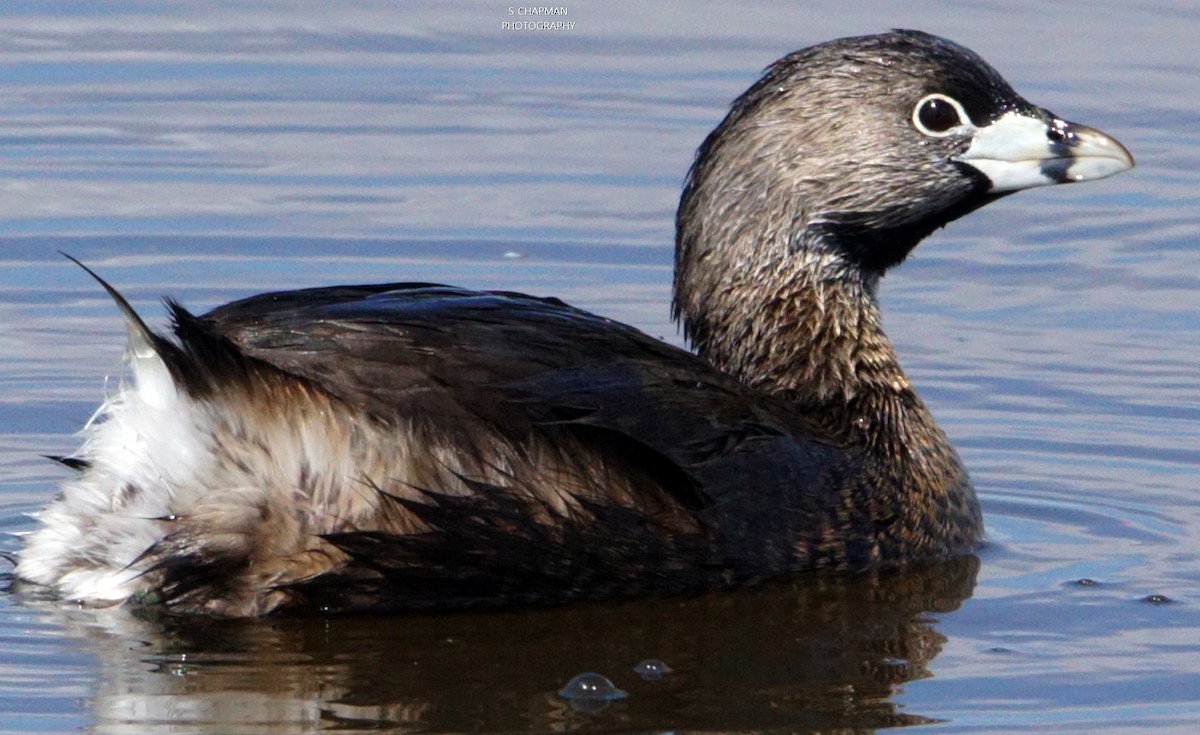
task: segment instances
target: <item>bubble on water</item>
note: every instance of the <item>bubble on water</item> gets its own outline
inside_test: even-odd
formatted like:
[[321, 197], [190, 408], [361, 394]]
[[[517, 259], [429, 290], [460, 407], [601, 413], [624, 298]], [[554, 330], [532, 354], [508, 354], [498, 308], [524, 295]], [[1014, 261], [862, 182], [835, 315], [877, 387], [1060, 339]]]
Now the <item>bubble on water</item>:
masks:
[[1165, 595], [1159, 594], [1152, 594], [1142, 598], [1142, 602], [1154, 605], [1165, 605], [1173, 603], [1175, 601]]
[[612, 681], [602, 675], [592, 672], [586, 672], [573, 677], [559, 692], [559, 696], [572, 701], [610, 702], [626, 698], [628, 694], [615, 686]]
[[596, 673], [588, 672], [576, 676], [557, 693], [569, 702], [571, 709], [585, 713], [597, 713], [607, 708], [615, 701], [626, 698], [629, 694], [617, 688], [608, 678]]
[[656, 681], [662, 679], [664, 675], [674, 672], [665, 662], [657, 659], [646, 659], [637, 664], [633, 669], [643, 680], [650, 681]]

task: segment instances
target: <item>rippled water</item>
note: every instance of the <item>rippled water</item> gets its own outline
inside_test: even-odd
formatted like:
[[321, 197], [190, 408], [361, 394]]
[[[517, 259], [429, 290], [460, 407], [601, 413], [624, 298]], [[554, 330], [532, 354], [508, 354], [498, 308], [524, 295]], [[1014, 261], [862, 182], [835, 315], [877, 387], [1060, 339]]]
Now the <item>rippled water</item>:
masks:
[[[982, 497], [991, 542], [976, 558], [875, 578], [820, 578], [708, 598], [489, 616], [308, 620], [179, 627], [0, 594], [0, 732], [173, 732], [671, 730], [864, 731], [915, 723], [937, 732], [1193, 732], [1200, 728], [1200, 480], [1200, 279], [1196, 252], [1200, 193], [1200, 13], [1189, 4], [1108, 2], [1070, 8], [1036, 3], [898, 3], [859, 9], [837, 3], [568, 3], [573, 31], [504, 32], [507, 3], [430, 3], [416, 11], [391, 3], [198, 3], [8, 3], [0, 8], [0, 526], [0, 550], [12, 552], [61, 473], [39, 455], [66, 452], [120, 367], [123, 331], [111, 303], [58, 249], [87, 261], [160, 322], [159, 295], [169, 294], [198, 309], [269, 288], [380, 280], [430, 280], [553, 294], [676, 341], [668, 316], [673, 205], [692, 152], [732, 98], [781, 53], [819, 40], [897, 26], [929, 29], [974, 47], [1036, 103], [1114, 134], [1134, 151], [1139, 168], [1104, 183], [1021, 193], [939, 232], [882, 285], [888, 326], [913, 380], [965, 457]], [[576, 674], [599, 672], [630, 696], [588, 712], [556, 695]], [[671, 667], [662, 680], [643, 680], [632, 668], [650, 657]]]

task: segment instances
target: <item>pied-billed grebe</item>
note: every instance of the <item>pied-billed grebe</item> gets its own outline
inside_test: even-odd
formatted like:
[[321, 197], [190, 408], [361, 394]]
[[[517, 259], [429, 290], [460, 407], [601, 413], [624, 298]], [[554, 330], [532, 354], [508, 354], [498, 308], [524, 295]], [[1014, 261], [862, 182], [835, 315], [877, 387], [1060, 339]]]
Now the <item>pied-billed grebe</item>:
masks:
[[252, 617], [280, 610], [485, 608], [654, 593], [682, 593], [815, 569], [853, 570], [967, 553], [982, 539], [982, 517], [966, 471], [902, 372], [881, 326], [875, 291], [880, 276], [934, 229], [1008, 193], [1035, 186], [1102, 178], [1134, 165], [1117, 141], [1026, 102], [977, 54], [920, 31], [899, 31], [820, 44], [784, 57], [741, 97], [697, 152], [678, 209], [674, 312], [697, 355], [552, 299], [424, 284], [349, 286], [266, 294], [229, 304], [198, 318], [171, 302], [176, 342], [152, 333], [112, 289], [128, 323], [133, 380], [103, 406], [78, 457], [63, 460], [76, 471], [25, 544], [15, 575], [84, 602], [136, 601], [186, 613]]

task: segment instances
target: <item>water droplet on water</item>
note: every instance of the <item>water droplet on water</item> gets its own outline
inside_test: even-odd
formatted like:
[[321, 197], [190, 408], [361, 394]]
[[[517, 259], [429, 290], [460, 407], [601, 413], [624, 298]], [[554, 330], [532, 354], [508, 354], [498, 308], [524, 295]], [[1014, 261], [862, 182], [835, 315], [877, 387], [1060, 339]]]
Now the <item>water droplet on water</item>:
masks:
[[650, 681], [656, 681], [662, 679], [664, 675], [674, 672], [667, 664], [660, 660], [656, 659], [646, 659], [637, 664], [633, 669], [643, 680]]

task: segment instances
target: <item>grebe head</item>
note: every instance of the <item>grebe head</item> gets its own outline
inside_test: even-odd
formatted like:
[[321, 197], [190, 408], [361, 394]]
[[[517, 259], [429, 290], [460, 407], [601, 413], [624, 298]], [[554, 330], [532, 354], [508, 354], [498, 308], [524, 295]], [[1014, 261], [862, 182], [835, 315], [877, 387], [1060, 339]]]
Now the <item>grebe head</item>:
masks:
[[779, 298], [794, 280], [858, 282], [868, 297], [882, 272], [902, 261], [919, 241], [936, 229], [1000, 197], [1025, 188], [1102, 178], [1132, 167], [1133, 159], [1121, 144], [1096, 130], [1069, 122], [1025, 100], [976, 53], [944, 39], [917, 31], [897, 31], [881, 35], [840, 39], [795, 52], [770, 65], [762, 78], [733, 103], [731, 111], [701, 146], [689, 174], [678, 210], [674, 313], [699, 351], [719, 363], [727, 361], [710, 337], [755, 313], [767, 299]]

